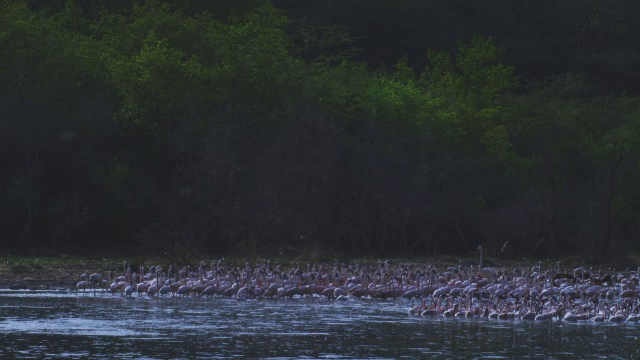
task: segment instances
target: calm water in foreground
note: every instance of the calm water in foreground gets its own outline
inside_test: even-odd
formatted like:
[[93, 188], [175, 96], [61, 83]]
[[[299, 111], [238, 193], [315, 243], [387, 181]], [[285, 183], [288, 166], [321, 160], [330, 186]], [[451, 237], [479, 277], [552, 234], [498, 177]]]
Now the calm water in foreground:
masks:
[[407, 315], [411, 301], [356, 300], [343, 302], [329, 302], [323, 299], [265, 300], [236, 301], [229, 299], [163, 299], [135, 298], [130, 299], [104, 294], [82, 296], [71, 293], [12, 291], [0, 291], [0, 358], [142, 358], [157, 359], [180, 358], [384, 358], [474, 359], [499, 358], [572, 359], [598, 358], [617, 359], [640, 359], [640, 324], [536, 322], [475, 319], [420, 318]]

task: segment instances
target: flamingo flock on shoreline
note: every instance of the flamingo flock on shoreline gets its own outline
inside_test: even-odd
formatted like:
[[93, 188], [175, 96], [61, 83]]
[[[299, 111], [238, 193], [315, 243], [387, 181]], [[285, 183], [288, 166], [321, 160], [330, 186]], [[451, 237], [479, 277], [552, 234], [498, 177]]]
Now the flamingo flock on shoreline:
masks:
[[606, 272], [579, 267], [570, 271], [561, 271], [559, 261], [554, 268], [543, 268], [541, 263], [531, 268], [497, 268], [483, 267], [482, 248], [478, 247], [482, 257], [479, 266], [450, 266], [440, 267], [430, 264], [380, 262], [375, 264], [343, 263], [306, 265], [305, 270], [298, 267], [284, 268], [269, 261], [259, 264], [247, 262], [242, 266], [226, 264], [224, 259], [208, 264], [201, 262], [197, 269], [172, 265], [165, 270], [162, 266], [140, 267], [136, 273], [125, 261], [122, 273], [108, 270], [106, 278], [101, 273], [82, 274], [75, 289], [83, 292], [100, 290], [125, 297], [140, 296], [163, 298], [198, 297], [202, 298], [221, 297], [242, 300], [257, 298], [299, 298], [312, 297], [338, 301], [353, 299], [411, 299], [412, 305], [408, 313], [415, 316], [471, 317], [504, 320], [513, 319], [530, 320], [636, 322], [640, 320], [640, 270], [618, 272], [610, 269]]

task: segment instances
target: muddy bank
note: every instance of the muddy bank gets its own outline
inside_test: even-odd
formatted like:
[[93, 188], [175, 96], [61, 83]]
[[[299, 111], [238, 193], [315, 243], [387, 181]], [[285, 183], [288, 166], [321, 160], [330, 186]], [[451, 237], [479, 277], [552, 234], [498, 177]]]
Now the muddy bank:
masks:
[[97, 260], [93, 259], [71, 258], [37, 258], [15, 257], [0, 258], [0, 289], [12, 288], [19, 289], [44, 290], [51, 289], [70, 289], [75, 287], [80, 275], [88, 271], [93, 272], [102, 272], [107, 270], [116, 268], [116, 260], [105, 259]]
[[51, 266], [11, 268], [5, 265], [0, 267], [0, 289], [6, 288], [19, 289], [41, 290], [69, 288], [73, 288], [79, 273], [83, 271], [74, 266], [63, 265]]

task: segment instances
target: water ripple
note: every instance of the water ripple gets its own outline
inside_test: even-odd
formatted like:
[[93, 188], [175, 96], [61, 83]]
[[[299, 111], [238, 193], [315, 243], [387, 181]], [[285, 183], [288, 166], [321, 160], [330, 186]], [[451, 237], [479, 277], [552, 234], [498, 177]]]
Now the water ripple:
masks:
[[611, 324], [509, 321], [478, 319], [412, 317], [405, 314], [410, 302], [401, 300], [391, 301], [368, 300], [341, 302], [329, 302], [320, 298], [285, 300], [254, 300], [239, 302], [229, 299], [157, 299], [141, 298], [125, 299], [107, 294], [86, 295], [52, 292], [0, 292], [0, 358], [95, 358], [99, 359], [128, 358], [162, 359], [167, 358], [259, 358], [278, 359], [301, 358], [370, 358], [374, 359], [403, 358], [463, 359], [542, 358], [640, 358], [636, 334], [639, 324]]

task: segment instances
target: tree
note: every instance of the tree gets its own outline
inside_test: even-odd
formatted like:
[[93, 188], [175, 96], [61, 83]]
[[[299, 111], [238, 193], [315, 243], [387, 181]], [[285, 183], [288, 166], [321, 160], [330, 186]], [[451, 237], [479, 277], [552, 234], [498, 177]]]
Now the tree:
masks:
[[432, 137], [442, 145], [444, 149], [455, 149], [470, 153], [481, 149], [492, 157], [504, 162], [512, 157], [510, 144], [503, 117], [504, 107], [501, 101], [503, 95], [517, 86], [513, 68], [505, 66], [499, 62], [504, 50], [495, 46], [492, 39], [476, 36], [468, 43], [459, 43], [455, 63], [446, 52], [428, 51], [428, 57], [430, 62], [421, 75], [421, 80], [433, 98], [440, 99], [441, 104], [432, 116], [427, 125]]

